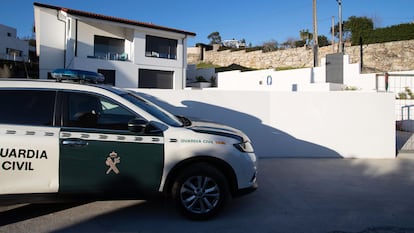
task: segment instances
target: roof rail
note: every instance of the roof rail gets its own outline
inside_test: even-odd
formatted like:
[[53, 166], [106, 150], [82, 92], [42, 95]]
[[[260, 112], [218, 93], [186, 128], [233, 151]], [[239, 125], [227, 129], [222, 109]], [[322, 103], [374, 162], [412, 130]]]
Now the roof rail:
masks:
[[52, 78], [56, 80], [57, 82], [66, 81], [72, 81], [82, 83], [80, 84], [87, 83], [92, 83], [96, 84], [99, 83], [103, 83], [105, 79], [105, 77], [100, 73], [90, 71], [73, 69], [55, 69], [51, 74]]

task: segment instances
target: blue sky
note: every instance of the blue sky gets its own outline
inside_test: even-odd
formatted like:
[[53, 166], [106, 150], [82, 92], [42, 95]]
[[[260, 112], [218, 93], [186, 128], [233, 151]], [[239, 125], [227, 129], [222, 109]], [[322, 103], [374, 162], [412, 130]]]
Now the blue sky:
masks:
[[[189, 46], [199, 43], [209, 43], [207, 37], [211, 32], [218, 31], [223, 39], [244, 39], [253, 45], [259, 45], [271, 40], [275, 40], [281, 43], [290, 38], [298, 39], [300, 30], [307, 29], [312, 33], [312, 0], [289, 0], [285, 1], [269, 0], [246, 1], [242, 0], [211, 1], [181, 0], [174, 1], [166, 0], [119, 0], [115, 1], [105, 0], [38, 0], [37, 2], [111, 16], [144, 22], [151, 22], [158, 25], [180, 29], [197, 33], [196, 37], [189, 40]], [[414, 22], [414, 0], [342, 0], [342, 16], [344, 20], [351, 16], [365, 16], [373, 19], [375, 27], [383, 27], [403, 23]], [[26, 37], [31, 36], [31, 30], [34, 20], [32, 0], [0, 0], [0, 24], [16, 28], [19, 37]], [[336, 0], [317, 0], [318, 34], [331, 38], [329, 32], [333, 15], [335, 18], [335, 24], [338, 20], [338, 4]]]

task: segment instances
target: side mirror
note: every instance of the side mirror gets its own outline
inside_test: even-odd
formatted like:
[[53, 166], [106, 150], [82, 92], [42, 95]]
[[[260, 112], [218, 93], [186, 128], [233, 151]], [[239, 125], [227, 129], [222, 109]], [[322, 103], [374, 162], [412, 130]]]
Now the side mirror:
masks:
[[139, 132], [144, 132], [146, 127], [147, 127], [148, 122], [145, 120], [141, 118], [134, 118], [128, 122], [128, 130], [130, 130], [132, 132], [141, 133]]

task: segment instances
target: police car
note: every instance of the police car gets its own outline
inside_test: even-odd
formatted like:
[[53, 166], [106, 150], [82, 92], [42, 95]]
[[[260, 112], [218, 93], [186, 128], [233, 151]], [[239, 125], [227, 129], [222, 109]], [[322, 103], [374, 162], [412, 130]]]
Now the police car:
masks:
[[[162, 194], [172, 199], [184, 215], [193, 219], [207, 219], [216, 215], [231, 198], [254, 191], [257, 187], [256, 179], [257, 161], [249, 138], [239, 130], [219, 124], [193, 121], [181, 116], [176, 116], [162, 109], [132, 91], [95, 83], [103, 80], [100, 74], [76, 70], [57, 70], [51, 74], [57, 80], [24, 80], [0, 79], [0, 200], [9, 200], [29, 202], [46, 199], [65, 200], [75, 198], [104, 200], [109, 199], [147, 199]], [[72, 82], [77, 80], [83, 84]]]

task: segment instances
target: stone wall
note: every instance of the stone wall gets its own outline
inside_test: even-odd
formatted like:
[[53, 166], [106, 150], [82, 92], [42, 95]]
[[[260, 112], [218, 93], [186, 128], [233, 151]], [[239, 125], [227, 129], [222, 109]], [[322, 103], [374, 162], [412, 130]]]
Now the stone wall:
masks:
[[[188, 62], [194, 64], [200, 62], [211, 63], [222, 66], [227, 66], [233, 63], [252, 68], [261, 69], [284, 67], [293, 67], [300, 68], [313, 66], [313, 53], [311, 49], [307, 48], [295, 48], [291, 49], [281, 50], [264, 53], [261, 51], [246, 52], [245, 50], [232, 52], [230, 50], [220, 51], [204, 51], [204, 58], [201, 62], [200, 57], [201, 50], [189, 50], [188, 58]], [[391, 42], [377, 44], [363, 45], [363, 65], [364, 69], [373, 72], [397, 71], [410, 70], [414, 70], [414, 40]], [[360, 63], [360, 46], [345, 46], [345, 54], [349, 55], [351, 63]], [[333, 46], [319, 47], [319, 60], [329, 54], [333, 53]]]

